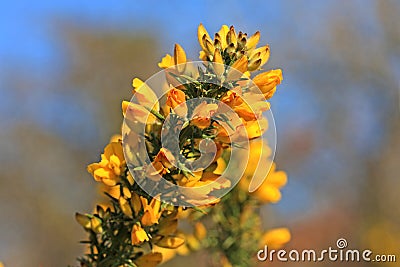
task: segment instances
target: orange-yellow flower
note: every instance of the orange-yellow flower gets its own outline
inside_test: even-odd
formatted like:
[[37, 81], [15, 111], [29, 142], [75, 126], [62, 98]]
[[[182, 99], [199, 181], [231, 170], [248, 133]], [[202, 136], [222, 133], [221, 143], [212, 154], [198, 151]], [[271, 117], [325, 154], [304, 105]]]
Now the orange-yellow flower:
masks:
[[106, 192], [111, 196], [116, 199], [119, 199], [120, 197], [131, 198], [131, 193], [127, 187], [122, 187], [124, 186], [117, 184], [119, 185], [111, 186], [110, 186], [106, 188]]
[[134, 102], [122, 101], [122, 109], [124, 117], [134, 122], [138, 122], [143, 124], [150, 123], [154, 123], [157, 119], [155, 115], [150, 112], [152, 111], [159, 112], [160, 107], [157, 96], [154, 92], [149, 86], [139, 79], [135, 78], [132, 83], [134, 96]]
[[156, 181], [160, 180], [162, 175], [163, 175], [169, 172], [169, 168], [171, 168], [175, 165], [169, 161], [174, 161], [174, 157], [171, 152], [167, 149], [165, 148], [161, 148], [151, 164], [151, 165], [148, 166], [147, 173], [147, 177], [148, 177]]
[[252, 79], [254, 83], [261, 91], [265, 97], [267, 99], [271, 98], [275, 92], [276, 90], [276, 86], [280, 84], [283, 79], [282, 72], [279, 68], [275, 70], [271, 70], [260, 74], [256, 76]]
[[193, 111], [193, 114], [191, 122], [194, 126], [195, 125], [201, 129], [204, 129], [210, 126], [211, 118], [217, 110], [219, 105], [215, 104], [209, 104], [205, 102], [203, 102], [197, 106]]
[[104, 152], [101, 156], [101, 161], [98, 163], [94, 163], [90, 164], [87, 168], [88, 170], [93, 176], [96, 181], [100, 181], [109, 186], [115, 185], [119, 181], [119, 177], [124, 169], [126, 165], [123, 153], [122, 147], [122, 143], [120, 142], [112, 142], [105, 147]]
[[185, 184], [185, 187], [180, 188], [180, 192], [187, 197], [186, 201], [194, 205], [200, 206], [205, 205], [216, 204], [219, 200], [210, 194], [212, 191], [217, 190], [228, 188], [231, 186], [231, 181], [214, 173], [210, 172], [203, 172], [203, 175], [201, 179], [202, 180], [189, 182]]
[[137, 102], [139, 104], [149, 109], [153, 109], [157, 111], [159, 110], [159, 104], [157, 95], [154, 92], [148, 85], [139, 79], [138, 78], [134, 78], [132, 82], [133, 90], [134, 95]]
[[258, 95], [253, 93], [246, 93], [242, 95], [239, 89], [237, 90], [230, 90], [221, 98], [221, 102], [227, 105], [234, 110], [237, 115], [247, 121], [254, 120], [262, 117], [262, 113], [270, 108], [269, 103], [265, 101], [265, 99], [262, 95]]
[[242, 77], [243, 75], [247, 70], [248, 61], [247, 56], [242, 56], [232, 64], [231, 68], [229, 71], [227, 75], [227, 80], [236, 80]]
[[175, 44], [174, 50], [174, 54], [173, 58], [172, 56], [168, 54], [164, 57], [158, 65], [161, 68], [167, 69], [173, 66], [178, 65], [177, 68], [178, 72], [180, 72], [184, 71], [185, 67], [187, 60], [185, 51], [184, 50], [179, 44]]
[[131, 233], [131, 240], [133, 245], [138, 245], [145, 241], [149, 241], [149, 237], [146, 232], [142, 227], [137, 224], [134, 224]]
[[187, 112], [187, 107], [185, 101], [186, 101], [186, 97], [184, 92], [180, 90], [175, 88], [171, 88], [168, 92], [167, 94], [166, 107], [166, 111], [168, 115], [171, 108], [172, 109], [173, 109], [175, 113], [182, 117], [186, 116]]
[[91, 230], [97, 233], [101, 233], [103, 230], [101, 224], [102, 222], [100, 218], [93, 216], [85, 215], [78, 213], [76, 213], [75, 216], [76, 221], [87, 230]]
[[255, 48], [258, 43], [260, 39], [260, 33], [258, 30], [257, 32], [253, 34], [249, 39], [248, 37], [246, 44], [246, 48], [249, 50]]
[[247, 134], [247, 136], [249, 140], [254, 139], [259, 137], [267, 130], [268, 126], [268, 120], [265, 118], [263, 117], [259, 118], [259, 119], [251, 121], [244, 121], [243, 123], [245, 126]]
[[214, 53], [213, 60], [213, 65], [215, 72], [218, 76], [221, 76], [224, 72], [225, 68], [224, 63], [220, 50], [217, 48]]
[[[249, 53], [249, 70], [252, 71], [256, 70], [263, 66], [265, 64], [266, 64], [270, 56], [270, 50], [268, 45], [267, 45], [255, 49], [250, 52], [252, 53]], [[251, 68], [250, 65], [253, 65]]]
[[141, 200], [144, 213], [141, 219], [141, 222], [143, 226], [150, 226], [154, 224], [158, 224], [160, 216], [161, 216], [162, 210], [160, 210], [161, 204], [161, 202], [155, 198], [152, 199], [149, 205], [147, 199], [143, 197], [140, 197]]
[[207, 231], [203, 223], [197, 221], [194, 227], [194, 235], [198, 240], [202, 240], [206, 237], [207, 233]]
[[285, 245], [286, 243], [290, 241], [291, 237], [290, 231], [286, 228], [278, 228], [267, 231], [264, 235], [261, 240], [260, 245], [267, 245], [269, 248], [274, 249], [278, 249]]
[[281, 198], [281, 194], [280, 189], [281, 188], [287, 183], [287, 176], [285, 172], [283, 171], [276, 171], [276, 165], [273, 163], [267, 177], [258, 189], [252, 193], [254, 196], [262, 202], [265, 203], [269, 202], [274, 203], [278, 202]]
[[119, 200], [120, 207], [122, 212], [127, 216], [132, 218], [132, 213], [133, 215], [131, 207], [129, 203], [124, 197], [120, 197]]

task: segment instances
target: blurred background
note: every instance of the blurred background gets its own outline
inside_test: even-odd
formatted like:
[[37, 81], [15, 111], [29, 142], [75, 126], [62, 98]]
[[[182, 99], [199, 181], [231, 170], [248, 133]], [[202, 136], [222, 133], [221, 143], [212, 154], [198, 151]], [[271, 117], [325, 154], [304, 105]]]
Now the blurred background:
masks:
[[[38, 266], [48, 267], [74, 264], [84, 248], [77, 243], [86, 235], [74, 219], [74, 211], [91, 212], [96, 199], [96, 184], [86, 171], [86, 164], [99, 160], [99, 155], [112, 134], [118, 132], [122, 120], [120, 100], [130, 98], [132, 77], [146, 79], [158, 70], [157, 64], [165, 53], [171, 53], [175, 42], [180, 43], [192, 59], [197, 59], [199, 48], [196, 32], [201, 21], [211, 33], [217, 32], [222, 24], [234, 25], [237, 29], [251, 34], [260, 29], [262, 44], [270, 43], [272, 57], [266, 68], [283, 68], [284, 80], [272, 102], [278, 136], [276, 159], [278, 167], [288, 172], [289, 180], [280, 202], [263, 210], [266, 227], [288, 226], [292, 232], [292, 240], [287, 248], [324, 249], [335, 245], [338, 238], [346, 238], [350, 248], [371, 249], [376, 253], [396, 254], [399, 262], [400, 232], [400, 59], [400, 1], [344, 1], [206, 1], [194, 3], [190, 1], [122, 1], [117, 4], [106, 1], [11, 1], [3, 3], [0, 13], [0, 258], [9, 267]], [[187, 259], [171, 261], [168, 266], [185, 266]], [[308, 266], [307, 262], [287, 264], [293, 266]], [[398, 266], [380, 263], [375, 266]], [[196, 255], [201, 267], [202, 256]]]

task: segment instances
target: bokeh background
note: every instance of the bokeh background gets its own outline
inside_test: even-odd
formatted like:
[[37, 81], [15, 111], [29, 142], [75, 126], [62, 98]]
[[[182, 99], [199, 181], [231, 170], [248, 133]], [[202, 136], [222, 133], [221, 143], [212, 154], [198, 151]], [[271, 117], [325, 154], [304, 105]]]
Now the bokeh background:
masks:
[[[258, 30], [262, 33], [262, 43], [270, 43], [272, 55], [267, 68], [283, 68], [284, 81], [272, 101], [278, 136], [276, 159], [279, 167], [289, 172], [289, 183], [283, 190], [282, 201], [263, 210], [266, 227], [287, 226], [292, 230], [292, 240], [288, 248], [322, 249], [335, 245], [337, 238], [346, 238], [351, 248], [372, 249], [376, 253], [396, 254], [400, 262], [400, 93], [400, 1], [343, 0], [313, 1], [123, 1], [116, 3], [108, 1], [21, 1], [3, 2], [0, 14], [0, 260], [10, 267], [37, 266], [49, 267], [73, 264], [84, 248], [77, 243], [86, 235], [74, 219], [75, 211], [90, 212], [97, 197], [96, 184], [86, 172], [86, 165], [97, 160], [109, 137], [120, 129], [121, 119], [120, 100], [130, 98], [132, 77], [145, 79], [158, 70], [156, 64], [165, 53], [171, 53], [175, 42], [180, 43], [192, 59], [198, 59], [198, 48], [196, 30], [201, 21], [210, 32], [216, 32], [222, 24], [234, 25], [238, 29], [251, 34]], [[176, 259], [167, 266], [187, 266], [188, 259]], [[206, 262], [201, 254], [190, 257], [190, 264]], [[308, 266], [308, 262], [283, 265]], [[375, 266], [398, 266], [380, 263]], [[272, 263], [264, 266], [276, 266], [280, 264]]]

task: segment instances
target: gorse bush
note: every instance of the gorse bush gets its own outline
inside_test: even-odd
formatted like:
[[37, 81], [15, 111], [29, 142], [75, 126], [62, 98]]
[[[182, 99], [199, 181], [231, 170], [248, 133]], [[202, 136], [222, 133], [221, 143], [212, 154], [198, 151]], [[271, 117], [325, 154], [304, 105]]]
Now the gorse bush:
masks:
[[225, 25], [211, 38], [201, 23], [198, 29], [198, 40], [201, 47], [199, 62], [189, 62], [183, 48], [176, 43], [173, 55], [167, 54], [158, 65], [163, 71], [144, 82], [137, 78], [133, 79], [133, 96], [131, 101], [123, 101], [122, 108], [124, 119], [120, 134], [113, 137], [105, 148], [100, 161], [89, 165], [88, 169], [109, 199], [106, 203], [99, 203], [92, 214], [76, 214], [76, 219], [88, 233], [88, 239], [81, 242], [87, 245], [86, 254], [78, 259], [82, 266], [98, 267], [119, 266], [135, 266], [144, 267], [155, 266], [177, 255], [186, 255], [192, 251], [207, 250], [211, 252], [210, 262], [218, 266], [252, 266], [256, 253], [263, 243], [276, 249], [290, 240], [290, 232], [284, 228], [263, 230], [259, 211], [260, 205], [278, 202], [281, 197], [280, 188], [286, 184], [287, 178], [285, 172], [277, 170], [273, 158], [275, 145], [268, 140], [266, 133], [274, 131], [269, 102], [282, 80], [282, 71], [278, 69], [262, 72], [251, 78], [252, 72], [259, 71], [267, 63], [270, 53], [269, 45], [257, 47], [260, 37], [259, 31], [249, 37], [245, 34]]

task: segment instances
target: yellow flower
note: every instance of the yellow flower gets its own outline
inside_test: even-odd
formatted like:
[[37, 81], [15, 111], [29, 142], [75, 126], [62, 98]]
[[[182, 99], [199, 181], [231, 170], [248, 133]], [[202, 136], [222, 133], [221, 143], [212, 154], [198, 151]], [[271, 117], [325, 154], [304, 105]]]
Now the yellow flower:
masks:
[[187, 113], [187, 107], [185, 102], [186, 100], [186, 96], [184, 92], [180, 90], [175, 88], [171, 88], [168, 92], [167, 94], [166, 105], [166, 114], [169, 114], [171, 108], [172, 109], [173, 109], [175, 113], [182, 117], [185, 117]]
[[128, 188], [122, 186], [118, 184], [118, 185], [107, 187], [105, 192], [107, 193], [111, 196], [116, 199], [120, 199], [118, 198], [123, 197], [129, 198], [131, 197], [131, 193]]
[[123, 153], [121, 140], [117, 142], [112, 142], [105, 147], [104, 152], [101, 156], [101, 161], [98, 163], [94, 163], [90, 164], [87, 168], [89, 173], [91, 173], [96, 181], [100, 181], [109, 186], [114, 186], [119, 181], [119, 177], [124, 169], [125, 169], [126, 165]]
[[149, 86], [139, 79], [135, 78], [132, 83], [134, 96], [134, 102], [122, 101], [122, 109], [124, 117], [134, 122], [138, 122], [144, 124], [150, 124], [156, 122], [157, 118], [151, 111], [159, 112], [160, 107], [157, 96], [154, 92]]
[[178, 72], [183, 72], [185, 68], [186, 63], [187, 61], [186, 54], [184, 50], [179, 44], [175, 44], [174, 50], [174, 54], [173, 58], [172, 56], [168, 54], [164, 57], [158, 65], [161, 68], [166, 69], [176, 65], [178, 65], [178, 69], [177, 67]]
[[154, 92], [148, 85], [141, 80], [137, 78], [134, 78], [132, 82], [133, 92], [137, 101], [137, 103], [149, 109], [153, 109], [157, 111], [159, 110], [159, 104], [157, 95]]
[[203, 41], [203, 39], [207, 39], [211, 41], [211, 39], [208, 33], [204, 27], [203, 24], [200, 23], [199, 27], [198, 25], [198, 30], [197, 34], [198, 38], [198, 41], [200, 45], [203, 50], [206, 50], [206, 47]]
[[157, 224], [162, 212], [160, 209], [161, 203], [160, 201], [154, 198], [150, 201], [150, 204], [147, 204], [147, 199], [140, 197], [142, 201], [142, 205], [143, 207], [144, 213], [142, 217], [141, 222], [143, 226], [149, 226], [155, 224]]
[[133, 245], [138, 245], [145, 241], [149, 241], [149, 237], [146, 232], [143, 228], [136, 224], [134, 224], [132, 229], [131, 236], [131, 240]]
[[162, 254], [162, 260], [161, 264], [166, 262], [170, 260], [175, 257], [176, 253], [177, 255], [177, 251], [176, 249], [164, 248], [160, 247], [156, 245], [153, 245], [153, 252], [157, 252]]
[[4, 265], [1, 261], [0, 263], [0, 267], [4, 267]]
[[143, 197], [140, 197], [144, 213], [141, 219], [141, 222], [143, 226], [150, 226], [156, 224], [158, 224], [160, 216], [161, 216], [162, 210], [160, 210], [161, 206], [161, 202], [155, 198], [152, 199], [149, 205], [147, 199]]
[[194, 205], [198, 206], [202, 206], [213, 205], [220, 200], [211, 194], [214, 190], [219, 190], [229, 188], [231, 185], [231, 181], [214, 173], [210, 172], [203, 172], [201, 180], [196, 180], [186, 183], [184, 187], [180, 188], [180, 190], [185, 197], [186, 197], [186, 201]]
[[91, 230], [95, 232], [96, 233], [100, 233], [103, 231], [101, 225], [102, 222], [100, 218], [93, 216], [89, 215], [85, 215], [78, 213], [76, 213], [75, 216], [76, 221], [86, 230]]
[[286, 243], [290, 241], [291, 237], [290, 231], [286, 228], [277, 228], [268, 231], [264, 234], [261, 240], [261, 244], [259, 245], [267, 245], [269, 248], [274, 249], [278, 249], [285, 245]]
[[101, 227], [102, 221], [100, 218], [93, 216], [95, 217], [91, 218], [91, 228], [93, 232], [94, 230], [94, 232], [99, 234], [103, 232], [102, 225]]
[[140, 197], [137, 193], [133, 192], [131, 200], [131, 205], [133, 208], [133, 209], [135, 216], [139, 216], [138, 215], [142, 208], [142, 206], [141, 202]]
[[243, 122], [245, 126], [249, 141], [250, 140], [260, 137], [267, 129], [268, 127], [268, 121], [266, 118], [262, 117], [258, 119], [253, 121], [245, 121]]
[[[267, 62], [269, 58], [269, 49], [268, 45], [257, 48], [256, 47], [260, 39], [260, 33], [258, 31], [248, 38], [246, 33], [239, 32], [237, 35], [233, 26], [229, 27], [227, 25], [223, 25], [219, 31], [215, 35], [214, 41], [210, 36], [202, 24], [200, 24], [198, 28], [198, 41], [202, 49], [200, 52], [200, 59], [205, 61], [207, 60], [215, 62], [215, 51], [218, 49], [220, 53], [225, 52], [237, 59], [243, 55], [246, 59], [246, 70], [251, 71], [257, 70]], [[241, 71], [244, 73], [247, 71]]]
[[244, 94], [243, 96], [238, 93], [240, 92], [235, 92], [231, 90], [226, 93], [221, 99], [221, 102], [231, 107], [235, 112], [240, 117], [247, 121], [254, 120], [262, 117], [262, 113], [270, 108], [269, 102], [266, 102], [264, 97], [260, 95], [258, 96], [254, 94], [248, 93]]
[[277, 70], [271, 70], [260, 74], [256, 76], [252, 79], [254, 83], [261, 91], [266, 99], [268, 99], [272, 97], [276, 90], [276, 86], [280, 84], [283, 79], [282, 75], [282, 71], [279, 69], [275, 69]]
[[192, 118], [191, 123], [201, 129], [204, 129], [210, 126], [211, 120], [211, 118], [218, 108], [218, 104], [209, 104], [205, 102], [203, 102], [197, 106], [193, 111], [193, 114]]
[[75, 213], [75, 218], [78, 223], [85, 229], [87, 229], [85, 230], [91, 229], [91, 221], [89, 217], [85, 215], [79, 213]]
[[246, 44], [246, 48], [249, 50], [255, 47], [258, 43], [260, 39], [260, 33], [258, 30], [257, 32], [253, 34], [249, 39], [248, 37]]
[[241, 56], [240, 58], [233, 63], [227, 75], [227, 80], [236, 80], [242, 77], [243, 75], [247, 70], [248, 61], [247, 56]]
[[281, 194], [279, 189], [284, 186], [287, 182], [287, 176], [285, 172], [283, 171], [276, 171], [276, 166], [273, 162], [271, 169], [266, 178], [258, 189], [252, 193], [256, 198], [265, 203], [268, 202], [274, 203], [278, 202], [281, 198]]
[[252, 71], [256, 70], [263, 66], [265, 64], [266, 64], [269, 59], [270, 55], [270, 50], [268, 45], [266, 45], [253, 50], [251, 52], [249, 55], [249, 70]]
[[170, 168], [174, 167], [173, 162], [171, 164], [170, 159], [174, 161], [174, 157], [172, 154], [169, 150], [165, 148], [161, 148], [151, 164], [151, 165], [148, 166], [146, 173], [148, 178], [152, 179], [156, 181], [160, 180], [162, 175], [163, 175], [169, 172], [169, 168]]
[[194, 227], [194, 235], [198, 240], [202, 240], [206, 237], [207, 231], [204, 225], [200, 222], [196, 222], [195, 226]]
[[221, 76], [224, 72], [225, 66], [224, 68], [224, 63], [220, 50], [217, 48], [214, 53], [213, 60], [213, 65], [215, 72], [218, 76]]
[[122, 212], [127, 216], [132, 218], [132, 210], [129, 203], [124, 197], [120, 197], [119, 200], [120, 207]]

